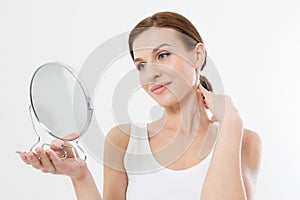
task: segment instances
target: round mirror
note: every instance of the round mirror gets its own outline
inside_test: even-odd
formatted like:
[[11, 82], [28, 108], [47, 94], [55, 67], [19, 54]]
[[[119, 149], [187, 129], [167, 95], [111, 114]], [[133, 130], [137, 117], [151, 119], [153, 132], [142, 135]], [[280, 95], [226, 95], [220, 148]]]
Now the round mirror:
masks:
[[30, 99], [33, 112], [37, 120], [46, 131], [53, 136], [59, 139], [70, 141], [75, 140], [85, 132], [89, 126], [92, 114], [91, 100], [84, 86], [80, 81], [72, 68], [62, 63], [54, 62], [56, 63], [47, 63], [39, 67], [35, 72], [31, 80], [30, 87]]

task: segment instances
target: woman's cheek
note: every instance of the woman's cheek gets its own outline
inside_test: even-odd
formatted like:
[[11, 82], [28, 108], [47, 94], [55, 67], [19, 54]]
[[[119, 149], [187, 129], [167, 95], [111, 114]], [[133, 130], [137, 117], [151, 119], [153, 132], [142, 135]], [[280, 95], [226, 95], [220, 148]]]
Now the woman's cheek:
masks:
[[196, 76], [196, 72], [195, 68], [191, 66], [191, 65], [187, 63], [183, 63], [182, 65], [183, 66], [178, 69], [176, 69], [180, 72], [178, 73], [181, 77], [181, 79], [188, 88], [189, 86], [192, 90], [193, 85], [195, 84]]

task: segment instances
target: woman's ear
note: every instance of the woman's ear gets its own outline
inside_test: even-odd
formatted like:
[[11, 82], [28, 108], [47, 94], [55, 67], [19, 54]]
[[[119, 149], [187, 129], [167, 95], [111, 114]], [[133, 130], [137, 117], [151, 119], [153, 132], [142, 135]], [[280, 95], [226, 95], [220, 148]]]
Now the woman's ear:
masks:
[[196, 81], [193, 87], [194, 90], [197, 90], [200, 84], [200, 71], [199, 73], [200, 67], [196, 67], [195, 69], [196, 75]]
[[199, 69], [200, 70], [201, 70], [200, 67], [204, 64], [205, 60], [205, 53], [206, 55], [204, 44], [202, 43], [197, 43], [197, 45], [195, 47], [195, 67]]

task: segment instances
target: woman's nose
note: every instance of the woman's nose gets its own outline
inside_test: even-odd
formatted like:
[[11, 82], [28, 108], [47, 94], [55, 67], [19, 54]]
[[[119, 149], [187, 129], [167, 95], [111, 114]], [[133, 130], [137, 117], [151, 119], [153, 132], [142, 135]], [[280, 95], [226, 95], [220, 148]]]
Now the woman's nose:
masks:
[[154, 64], [152, 64], [148, 66], [147, 70], [147, 74], [149, 81], [153, 82], [154, 81], [159, 78], [162, 74], [160, 69], [158, 68], [160, 67]]

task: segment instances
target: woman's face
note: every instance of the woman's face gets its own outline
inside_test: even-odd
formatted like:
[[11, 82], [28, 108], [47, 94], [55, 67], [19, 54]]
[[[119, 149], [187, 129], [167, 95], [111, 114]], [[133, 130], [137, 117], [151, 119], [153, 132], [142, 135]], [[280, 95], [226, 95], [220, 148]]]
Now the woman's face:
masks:
[[134, 41], [132, 46], [133, 48], [134, 62], [139, 71], [140, 77], [140, 82], [144, 90], [161, 106], [165, 107], [173, 105], [179, 102], [180, 100], [191, 92], [195, 86], [197, 77], [196, 78], [197, 54], [195, 49], [187, 51], [183, 42], [180, 38], [179, 34], [176, 30], [164, 28], [150, 28], [138, 35]]

